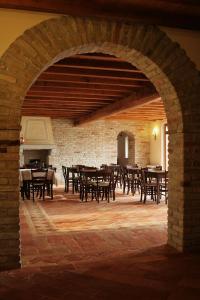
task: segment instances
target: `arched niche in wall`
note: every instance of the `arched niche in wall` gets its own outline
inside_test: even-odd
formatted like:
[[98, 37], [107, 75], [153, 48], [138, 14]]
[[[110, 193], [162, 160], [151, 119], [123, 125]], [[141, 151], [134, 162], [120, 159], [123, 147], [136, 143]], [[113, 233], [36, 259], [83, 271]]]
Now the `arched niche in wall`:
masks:
[[117, 161], [120, 165], [135, 164], [135, 139], [133, 134], [129, 132], [125, 131], [123, 131], [119, 133], [117, 137]]

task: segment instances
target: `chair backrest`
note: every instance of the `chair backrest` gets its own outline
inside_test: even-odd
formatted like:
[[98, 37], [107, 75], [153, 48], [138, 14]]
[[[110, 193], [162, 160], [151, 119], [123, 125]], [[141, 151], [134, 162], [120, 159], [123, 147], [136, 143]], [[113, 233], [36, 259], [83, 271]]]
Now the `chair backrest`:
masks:
[[51, 168], [49, 169], [48, 167], [47, 174], [47, 179], [48, 181], [52, 181], [53, 183], [54, 179], [56, 170], [53, 170], [56, 168]]
[[58, 168], [51, 166], [53, 165], [47, 165], [47, 168], [54, 171], [55, 173], [57, 169]]
[[84, 165], [78, 164], [76, 165], [72, 165], [72, 167], [77, 169], [78, 172], [86, 166]]
[[99, 184], [97, 183], [104, 182], [109, 182], [109, 185], [113, 184], [112, 183], [113, 177], [114, 179], [113, 175], [113, 171], [109, 169], [105, 169], [107, 170], [98, 170], [96, 173], [96, 177], [97, 185]]
[[109, 165], [106, 164], [101, 164], [100, 169], [104, 169]]
[[31, 170], [32, 182], [38, 183], [36, 182], [45, 182], [47, 179], [47, 174], [48, 170], [46, 169], [35, 169], [33, 170], [33, 169]]
[[126, 165], [126, 168], [129, 169], [134, 168], [138, 168], [138, 165], [136, 164], [130, 164]]
[[80, 184], [85, 184], [89, 182], [90, 181], [96, 180], [96, 170], [86, 170], [88, 169], [84, 170], [82, 169], [80, 172]]
[[143, 184], [147, 183], [152, 179], [151, 175], [148, 175], [151, 173], [148, 172], [148, 168], [141, 168], [141, 184]]
[[160, 165], [156, 165], [156, 168], [154, 169], [158, 170], [162, 170], [162, 166]]
[[91, 170], [91, 171], [95, 171], [98, 169], [95, 167], [87, 166], [83, 166], [85, 167], [81, 169], [82, 171]]

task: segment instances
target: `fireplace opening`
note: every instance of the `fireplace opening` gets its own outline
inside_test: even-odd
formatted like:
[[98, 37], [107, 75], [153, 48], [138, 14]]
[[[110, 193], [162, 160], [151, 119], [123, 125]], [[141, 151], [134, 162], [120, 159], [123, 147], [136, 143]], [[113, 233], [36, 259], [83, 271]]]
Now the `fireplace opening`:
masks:
[[21, 160], [21, 167], [32, 168], [48, 167], [50, 163], [50, 161], [51, 149], [30, 150], [25, 150], [24, 148], [23, 153], [23, 160]]

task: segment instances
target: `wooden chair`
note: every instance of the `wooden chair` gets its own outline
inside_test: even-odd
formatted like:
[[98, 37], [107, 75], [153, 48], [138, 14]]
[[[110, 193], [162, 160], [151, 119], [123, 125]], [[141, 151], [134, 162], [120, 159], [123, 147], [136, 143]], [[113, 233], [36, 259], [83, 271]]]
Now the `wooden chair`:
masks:
[[91, 199], [93, 200], [95, 196], [95, 192], [96, 174], [96, 170], [83, 170], [83, 168], [80, 172], [79, 183], [79, 189], [80, 197], [81, 201], [87, 201], [89, 196], [90, 195], [91, 195]]
[[[147, 171], [149, 170], [143, 169], [141, 171], [141, 194], [140, 201], [145, 203], [148, 195], [149, 196], [151, 197], [151, 200], [156, 201], [157, 199], [157, 182], [153, 176]], [[144, 195], [144, 200], [143, 198]]]
[[21, 197], [24, 201], [26, 199], [24, 198], [29, 199], [30, 199], [30, 180], [23, 180], [23, 182], [20, 188]]
[[47, 169], [38, 169], [36, 170], [31, 170], [32, 180], [31, 179], [30, 189], [30, 193], [32, 193], [32, 198], [34, 202], [35, 198], [35, 194], [36, 192], [36, 196], [40, 198], [42, 197], [44, 201], [45, 195], [45, 191], [47, 180]]
[[47, 173], [46, 186], [47, 195], [51, 197], [52, 200], [53, 198], [53, 182], [54, 172], [55, 172], [54, 168], [50, 168], [52, 169], [48, 169]]
[[130, 167], [124, 167], [123, 170], [122, 180], [123, 184], [123, 191], [124, 195], [126, 192], [128, 196], [130, 190], [134, 196], [135, 193], [135, 190], [137, 182], [136, 183], [136, 179], [137, 171], [136, 170]]
[[72, 191], [74, 194], [77, 184], [76, 186], [77, 180], [77, 179], [75, 175], [75, 174], [77, 171], [78, 170], [74, 167], [70, 167], [62, 166], [62, 170], [64, 179], [65, 187], [64, 191], [68, 193], [69, 192], [69, 188], [70, 184], [72, 187]]
[[97, 201], [99, 202], [99, 198], [101, 198], [101, 200], [106, 199], [109, 203], [110, 199], [110, 196], [114, 201], [115, 199], [115, 191], [116, 185], [118, 178], [114, 176], [114, 172], [111, 170], [108, 169], [106, 170], [97, 171], [96, 176], [96, 182], [94, 186], [95, 196]]
[[166, 205], [168, 201], [168, 171], [165, 171], [164, 175], [161, 179], [159, 187], [160, 187], [160, 197], [161, 199], [163, 195], [164, 196]]
[[63, 165], [62, 166], [62, 171], [64, 179], [64, 182], [65, 186], [64, 191], [67, 192], [67, 167]]

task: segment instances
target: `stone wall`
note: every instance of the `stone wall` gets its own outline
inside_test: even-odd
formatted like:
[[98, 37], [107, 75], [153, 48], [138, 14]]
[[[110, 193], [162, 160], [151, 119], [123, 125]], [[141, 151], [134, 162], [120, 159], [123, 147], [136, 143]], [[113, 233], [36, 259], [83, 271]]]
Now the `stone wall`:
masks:
[[52, 151], [50, 163], [57, 168], [57, 175], [59, 183], [63, 182], [61, 167], [63, 165], [70, 166], [74, 164], [82, 164], [99, 167], [102, 164], [117, 163], [117, 136], [122, 131], [129, 131], [135, 138], [135, 162], [142, 166], [143, 166], [149, 163], [150, 153], [150, 122], [122, 121], [97, 121], [81, 127], [74, 127], [70, 120], [62, 119], [52, 119], [53, 135], [54, 135], [55, 147]]

